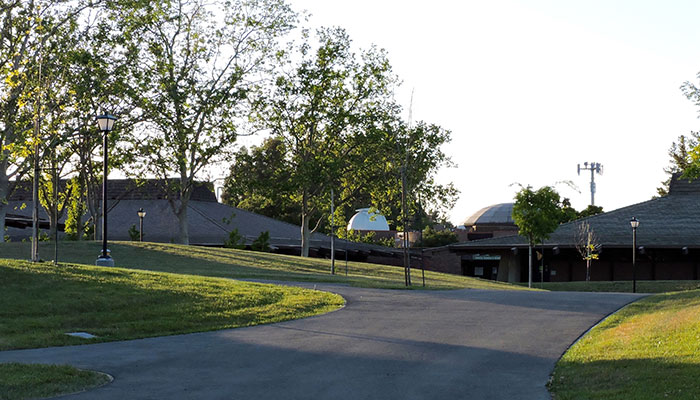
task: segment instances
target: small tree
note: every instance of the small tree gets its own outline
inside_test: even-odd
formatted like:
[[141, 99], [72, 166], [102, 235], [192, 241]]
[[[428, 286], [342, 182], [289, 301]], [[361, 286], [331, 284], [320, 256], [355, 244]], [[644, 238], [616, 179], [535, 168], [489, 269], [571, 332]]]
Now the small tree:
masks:
[[270, 247], [269, 243], [270, 235], [269, 231], [265, 231], [260, 233], [260, 235], [255, 239], [251, 245], [251, 249], [255, 251], [268, 252], [270, 251]]
[[224, 247], [229, 248], [241, 249], [245, 248], [245, 239], [239, 232], [237, 228], [235, 228], [229, 233], [229, 237], [224, 243]]
[[576, 248], [582, 257], [586, 262], [586, 281], [590, 282], [590, 269], [592, 260], [598, 259], [598, 254], [601, 246], [597, 237], [587, 221], [582, 221], [577, 226], [575, 237]]
[[514, 221], [519, 228], [519, 234], [527, 237], [529, 246], [528, 251], [528, 287], [532, 287], [532, 247], [538, 243], [543, 243], [558, 226], [561, 215], [560, 196], [551, 186], [545, 186], [534, 192], [531, 186], [523, 187], [521, 185], [521, 189], [516, 195], [512, 215]]

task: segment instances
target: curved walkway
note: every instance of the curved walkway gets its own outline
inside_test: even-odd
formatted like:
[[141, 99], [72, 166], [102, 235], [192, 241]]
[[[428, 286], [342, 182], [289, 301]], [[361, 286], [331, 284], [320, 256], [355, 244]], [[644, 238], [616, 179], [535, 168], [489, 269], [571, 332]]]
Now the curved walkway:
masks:
[[353, 399], [546, 399], [550, 397], [545, 385], [556, 361], [572, 342], [602, 318], [640, 296], [621, 294], [463, 290], [455, 291], [399, 291], [366, 289], [318, 284], [318, 288], [339, 293], [347, 299], [345, 309], [320, 316], [270, 325], [203, 333], [89, 345], [0, 352], [0, 362], [16, 361], [67, 364], [108, 373], [116, 378], [113, 383], [89, 392], [65, 397], [69, 399]]

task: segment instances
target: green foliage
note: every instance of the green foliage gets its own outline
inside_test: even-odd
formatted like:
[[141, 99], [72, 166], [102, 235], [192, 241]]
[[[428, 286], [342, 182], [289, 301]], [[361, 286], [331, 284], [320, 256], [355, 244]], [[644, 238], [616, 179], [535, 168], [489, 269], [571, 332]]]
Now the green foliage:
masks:
[[561, 202], [561, 214], [559, 222], [562, 223], [573, 221], [580, 217], [579, 213], [572, 207], [569, 198], [564, 198]]
[[251, 249], [255, 251], [266, 252], [271, 251], [269, 242], [270, 236], [269, 231], [265, 231], [260, 233], [260, 235], [253, 241], [251, 245]]
[[87, 221], [84, 226], [84, 229], [83, 240], [95, 240], [95, 225], [90, 223], [90, 221]]
[[129, 236], [131, 241], [139, 241], [140, 239], [140, 233], [138, 229], [135, 224], [131, 224], [133, 225], [129, 228], [128, 233]]
[[[152, 175], [165, 180], [175, 174], [179, 183], [164, 187], [176, 201], [170, 202], [173, 211], [180, 221], [186, 221], [188, 203], [194, 188], [195, 177], [213, 163], [227, 161], [237, 135], [243, 128], [239, 125], [255, 92], [256, 82], [267, 70], [267, 63], [276, 55], [276, 40], [288, 32], [296, 21], [296, 14], [281, 0], [257, 0], [229, 2], [225, 6], [193, 0], [183, 0], [175, 2], [159, 2], [157, 7], [144, 9], [153, 12], [145, 18], [127, 18], [122, 28], [123, 36], [129, 38], [129, 51], [137, 55], [139, 62], [131, 66], [126, 92], [138, 115], [137, 134], [132, 136], [130, 146], [135, 157], [131, 165], [142, 175]], [[178, 241], [186, 244], [190, 240], [185, 230], [179, 232]]]
[[232, 248], [241, 249], [245, 248], [245, 240], [239, 232], [237, 228], [234, 228], [229, 234], [228, 239], [224, 243], [224, 247], [228, 248]]
[[560, 197], [558, 193], [550, 186], [545, 186], [535, 191], [530, 186], [522, 187], [515, 197], [515, 203], [513, 207], [513, 219], [515, 223], [519, 228], [519, 234], [528, 238], [530, 245], [534, 245], [540, 243], [549, 238], [549, 236], [557, 227], [561, 218]]
[[420, 247], [436, 247], [443, 246], [454, 243], [458, 241], [457, 235], [453, 231], [445, 230], [437, 231], [430, 226], [427, 226], [423, 231], [421, 240]]
[[337, 235], [339, 238], [358, 243], [364, 243], [378, 245], [388, 247], [396, 247], [394, 237], [377, 237], [376, 232], [371, 231], [363, 234], [362, 231], [352, 230], [354, 229], [346, 230], [344, 227], [337, 230]]
[[285, 158], [289, 152], [281, 137], [271, 137], [264, 140], [260, 146], [252, 146], [250, 151], [243, 146], [236, 154], [235, 159], [224, 182], [223, 203], [293, 224], [298, 224], [300, 219], [300, 211], [299, 200], [294, 197], [294, 189], [290, 186], [292, 182], [292, 172]]
[[302, 230], [302, 255], [308, 255], [309, 237], [328, 214], [330, 203], [330, 188], [336, 188], [337, 204], [347, 203], [358, 194], [344, 188], [343, 179], [368, 180], [361, 173], [371, 171], [369, 160], [379, 154], [375, 145], [383, 133], [377, 130], [391, 112], [390, 90], [395, 80], [384, 53], [374, 48], [363, 52], [359, 58], [351, 51], [350, 40], [343, 29], [323, 29], [318, 31], [318, 47], [313, 50], [308, 42], [308, 33], [304, 31], [304, 42], [296, 48], [295, 55], [300, 61], [292, 66], [292, 55], [280, 60], [280, 71], [275, 80], [275, 85], [256, 106], [259, 128], [270, 130], [280, 143], [278, 148], [286, 153], [272, 160], [279, 162], [272, 171], [281, 171], [286, 180], [267, 180], [263, 185], [296, 203]]
[[[343, 29], [322, 29], [317, 32], [318, 44], [315, 48], [308, 42], [309, 34], [304, 31], [304, 43], [297, 47], [293, 56], [283, 57], [274, 88], [256, 105], [258, 127], [272, 131], [276, 145], [254, 150], [250, 158], [240, 157], [241, 166], [249, 165], [263, 180], [248, 186], [245, 202], [259, 210], [270, 208], [276, 218], [290, 220], [290, 212], [297, 213], [302, 226], [302, 254], [308, 255], [309, 235], [319, 227], [328, 228], [331, 187], [335, 193], [336, 217], [339, 225], [354, 208], [372, 205], [387, 211], [389, 220], [400, 222], [402, 175], [405, 175], [409, 192], [408, 206], [412, 212], [421, 208], [418, 198], [436, 208], [451, 206], [457, 193], [452, 185], [438, 185], [433, 178], [437, 169], [450, 164], [448, 158], [439, 148], [449, 140], [450, 133], [436, 125], [421, 123], [409, 128], [400, 118], [400, 108], [393, 100], [392, 90], [397, 81], [384, 51], [373, 48], [363, 51], [358, 58], [351, 50], [350, 39]], [[248, 172], [238, 168], [232, 174], [234, 182]], [[266, 164], [260, 161], [264, 152], [275, 155], [265, 159]], [[294, 56], [301, 61], [293, 63]]]
[[588, 205], [587, 207], [578, 213], [578, 218], [583, 218], [596, 215], [604, 213], [603, 208], [604, 207], [592, 205]]
[[69, 240], [80, 240], [84, 238], [82, 236], [85, 231], [85, 223], [81, 220], [87, 210], [83, 201], [84, 197], [84, 191], [79, 178], [72, 178], [67, 185], [69, 191], [68, 200], [68, 209], [65, 224], [65, 237]]
[[667, 179], [663, 181], [661, 186], [656, 189], [659, 196], [667, 196], [673, 174], [680, 173], [687, 173], [689, 179], [695, 175], [691, 167], [693, 163], [693, 155], [696, 151], [696, 148], [700, 142], [700, 133], [691, 131], [689, 135], [680, 135], [676, 142], [672, 142], [672, 144], [668, 151], [668, 154], [670, 158], [668, 166], [664, 168], [664, 172], [668, 175]]

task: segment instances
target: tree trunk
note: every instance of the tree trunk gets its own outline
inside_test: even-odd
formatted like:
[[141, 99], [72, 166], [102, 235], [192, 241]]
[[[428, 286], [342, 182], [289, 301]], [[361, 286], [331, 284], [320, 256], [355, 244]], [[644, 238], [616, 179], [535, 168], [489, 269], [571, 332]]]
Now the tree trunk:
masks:
[[176, 214], [178, 219], [178, 226], [179, 230], [178, 235], [178, 243], [182, 244], [189, 245], [188, 217], [188, 201], [186, 202], [181, 199], [179, 212]]
[[5, 242], [5, 220], [8, 206], [5, 201], [8, 200], [9, 194], [9, 180], [6, 173], [6, 163], [2, 162], [0, 165], [0, 243]]
[[[189, 245], [189, 232], [188, 209], [189, 202], [193, 189], [193, 182], [188, 178], [184, 168], [181, 171], [179, 191], [179, 200], [170, 201], [171, 207], [178, 219], [178, 243], [182, 244]], [[168, 185], [167, 180], [164, 185]]]
[[590, 280], [590, 272], [591, 260], [590, 258], [586, 260], [586, 281], [589, 282]]
[[306, 191], [303, 192], [302, 199], [301, 228], [301, 257], [309, 257], [309, 241], [310, 233], [309, 226], [308, 203], [308, 195]]
[[532, 286], [532, 245], [533, 244], [529, 243], [528, 250], [528, 287], [531, 288]]

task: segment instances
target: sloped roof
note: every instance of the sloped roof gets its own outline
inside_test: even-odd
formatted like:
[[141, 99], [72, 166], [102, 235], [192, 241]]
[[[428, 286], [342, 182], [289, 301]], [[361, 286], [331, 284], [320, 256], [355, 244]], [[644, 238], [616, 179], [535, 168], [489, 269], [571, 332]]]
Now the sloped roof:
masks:
[[[636, 204], [605, 213], [560, 225], [545, 242], [545, 246], [574, 247], [577, 227], [583, 221], [588, 222], [603, 247], [630, 247], [632, 242], [632, 229], [629, 221], [635, 216], [640, 222], [637, 232], [637, 245], [652, 248], [700, 248], [700, 181], [679, 181], [675, 178], [667, 196]], [[450, 245], [451, 249], [461, 249], [527, 247], [527, 239], [519, 235], [515, 235]]]
[[[173, 179], [168, 180], [152, 179], [136, 180], [128, 179], [109, 179], [107, 197], [108, 200], [122, 200], [167, 199], [166, 184], [175, 184], [179, 181]], [[32, 181], [10, 181], [9, 201], [32, 201]], [[213, 192], [213, 184], [208, 182], [195, 182], [191, 200], [207, 202], [217, 202], [215, 194]], [[64, 190], [67, 181], [62, 179], [59, 186], [60, 190]], [[97, 194], [98, 198], [102, 198], [101, 186]], [[175, 192], [172, 194], [179, 198], [179, 193]]]
[[[191, 244], [214, 245], [222, 245], [233, 229], [237, 229], [247, 244], [251, 244], [264, 231], [270, 232], [270, 245], [281, 247], [300, 247], [301, 235], [299, 226], [223, 204], [217, 202], [209, 184], [204, 183], [198, 185], [188, 206], [188, 231]], [[178, 232], [178, 220], [163, 192], [154, 180], [143, 181], [140, 186], [128, 180], [110, 180], [108, 196], [108, 231], [110, 240], [130, 240], [128, 232], [132, 225], [138, 228], [140, 222], [136, 211], [142, 208], [147, 212], [144, 221], [144, 240], [158, 242], [177, 242]], [[32, 234], [28, 229], [20, 229], [31, 225], [32, 207], [30, 185], [20, 183], [8, 202], [8, 215], [16, 220], [29, 221], [22, 224], [8, 224], [7, 233], [14, 240], [20, 240]], [[372, 244], [349, 242], [336, 238], [336, 249], [377, 254], [398, 254], [399, 250]], [[310, 247], [315, 248], [330, 248], [330, 237], [321, 233], [313, 233], [310, 239]], [[40, 206], [39, 211], [42, 221], [48, 220], [45, 210]], [[43, 221], [40, 228], [45, 229], [49, 226]], [[60, 219], [61, 224], [65, 219], [65, 214]]]

